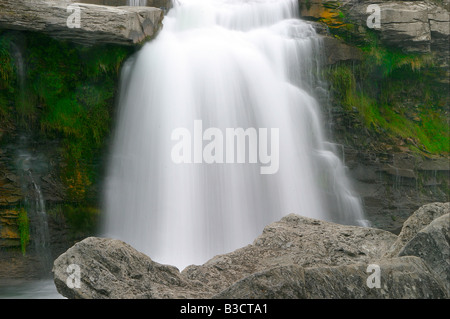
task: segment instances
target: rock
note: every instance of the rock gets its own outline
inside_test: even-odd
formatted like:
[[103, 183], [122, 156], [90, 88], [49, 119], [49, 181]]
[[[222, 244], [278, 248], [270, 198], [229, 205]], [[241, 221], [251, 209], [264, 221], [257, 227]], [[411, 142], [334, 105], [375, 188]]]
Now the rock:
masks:
[[396, 167], [393, 166], [388, 164], [383, 170], [384, 171], [388, 174], [397, 177], [403, 177], [413, 179], [417, 179], [417, 177], [413, 169], [407, 169]]
[[399, 48], [406, 52], [415, 52], [424, 53], [432, 51], [439, 53], [449, 51], [448, 42], [450, 37], [448, 4], [428, 1], [393, 1], [371, 0], [344, 0], [339, 2], [328, 0], [299, 0], [300, 6], [300, 13], [303, 18], [322, 21], [326, 23], [330, 28], [341, 28], [350, 23], [357, 32], [353, 32], [352, 36], [364, 35], [367, 29], [367, 20], [371, 12], [367, 12], [367, 6], [374, 4], [380, 7], [380, 17], [381, 29], [374, 29], [380, 33], [382, 40], [385, 44]]
[[18, 227], [17, 223], [18, 217], [18, 210], [0, 210], [0, 248], [20, 247], [20, 236]]
[[281, 266], [253, 274], [237, 282], [213, 297], [217, 299], [306, 299], [304, 268], [296, 265], [292, 265], [290, 266]]
[[342, 41], [335, 38], [329, 37], [324, 37], [322, 41], [323, 41], [323, 45], [325, 58], [325, 65], [331, 65], [341, 61], [358, 61], [362, 59], [362, 52], [357, 48], [346, 44]]
[[431, 48], [431, 34], [430, 25], [428, 19], [428, 14], [429, 6], [424, 2], [408, 2], [393, 2], [389, 3], [384, 3], [380, 4], [381, 10], [381, 37], [383, 41], [390, 45], [402, 48], [408, 52], [429, 52]]
[[190, 266], [183, 270], [182, 275], [191, 280], [207, 280], [210, 287], [214, 290], [221, 291], [236, 282], [250, 275], [276, 267], [296, 265], [306, 267], [334, 266], [362, 262], [366, 262], [371, 259], [380, 258], [392, 243], [396, 240], [396, 236], [391, 233], [376, 229], [342, 225], [326, 222], [291, 214], [274, 223], [267, 226], [259, 237], [252, 244], [225, 255], [216, 256], [201, 266]]
[[[90, 237], [76, 244], [55, 260], [53, 269], [55, 285], [59, 293], [69, 298], [78, 299], [102, 299], [109, 298], [113, 299], [148, 298], [184, 298], [188, 297], [195, 298], [200, 296], [191, 291], [193, 286], [188, 284], [181, 276], [177, 268], [160, 264], [152, 261], [149, 257], [137, 251], [122, 241], [109, 239]], [[69, 266], [75, 264], [80, 266], [80, 288], [69, 288], [67, 281], [69, 274], [67, 270]]]
[[100, 5], [113, 6], [143, 6], [168, 9], [172, 7], [172, 0], [117, 0], [72, 0], [72, 2], [79, 3], [84, 3]]
[[425, 298], [430, 299], [445, 298], [448, 296], [440, 282], [438, 282], [430, 272], [425, 264], [420, 258], [414, 257], [404, 257], [385, 260], [374, 261], [370, 264], [378, 265], [380, 270], [380, 288], [375, 287], [371, 288], [366, 284], [371, 271], [367, 272], [368, 264], [357, 264], [332, 267], [311, 268], [305, 270], [305, 288], [307, 292], [307, 298], [314, 299], [419, 299]]
[[401, 256], [416, 256], [421, 258], [428, 265], [430, 270], [444, 285], [448, 295], [450, 296], [450, 212], [444, 215], [435, 219], [431, 223], [416, 234], [401, 250], [398, 255]]
[[446, 214], [450, 213], [450, 203], [432, 203], [423, 206], [416, 211], [405, 221], [402, 229], [396, 241], [392, 246], [386, 253], [385, 257], [391, 258], [397, 256], [407, 243], [411, 240], [424, 228], [430, 224], [433, 220]]
[[[266, 272], [272, 268], [281, 267], [278, 271], [269, 271], [270, 276], [276, 274], [280, 275], [292, 266], [307, 267], [336, 266], [357, 263], [366, 263], [370, 260], [380, 258], [396, 239], [395, 235], [381, 230], [361, 227], [340, 225], [295, 215], [288, 215], [281, 220], [266, 227], [262, 235], [257, 238], [254, 243], [228, 254], [216, 256], [201, 266], [189, 266], [180, 274], [176, 268], [159, 264], [120, 241], [109, 239], [89, 238], [78, 243], [55, 260], [53, 269], [56, 285], [60, 293], [70, 298], [210, 298], [231, 286], [236, 282], [259, 272]], [[82, 289], [68, 289], [66, 282], [69, 274], [65, 271], [70, 264], [78, 264], [81, 269], [81, 277]], [[288, 294], [288, 287], [293, 287], [294, 283], [278, 287], [280, 295], [295, 297], [293, 293]], [[269, 275], [254, 275], [261, 281], [260, 286], [271, 286], [270, 282], [264, 283], [264, 277]]]
[[[6, 29], [42, 32], [61, 40], [66, 40], [87, 45], [103, 43], [123, 45], [135, 45], [155, 36], [161, 27], [164, 12], [160, 9], [148, 7], [114, 7], [89, 4], [75, 4], [67, 0], [50, 1], [40, 0], [4, 0], [0, 5], [0, 28]], [[68, 25], [69, 17], [76, 11], [68, 10], [68, 6], [77, 6], [80, 10], [80, 23], [79, 27], [70, 28]]]
[[439, 171], [449, 172], [450, 170], [450, 162], [448, 158], [437, 158], [435, 159], [431, 159], [421, 160], [417, 165], [417, 169], [421, 171], [430, 171], [434, 172]]
[[220, 299], [291, 299], [295, 298], [306, 299], [395, 299], [428, 298], [432, 299], [443, 298], [447, 296], [443, 287], [430, 273], [427, 267], [421, 259], [416, 257], [404, 257], [388, 260], [382, 260], [374, 262], [380, 268], [380, 287], [368, 287], [367, 281], [371, 271], [367, 272], [368, 264], [355, 264], [332, 267], [322, 267], [304, 268], [297, 266], [286, 266], [271, 269], [251, 275], [237, 282], [214, 297]]
[[[348, 140], [345, 136], [352, 130], [357, 130], [357, 128], [349, 128], [346, 120], [342, 119], [344, 124], [340, 124], [337, 134], [337, 142], [345, 144], [345, 164], [349, 168], [348, 175], [355, 191], [362, 200], [367, 218], [370, 222], [372, 227], [382, 229], [399, 234], [404, 222], [418, 209], [425, 203], [448, 202], [448, 184], [450, 186], [449, 161], [447, 157], [427, 159], [414, 154], [395, 151], [388, 153], [383, 149], [382, 153], [371, 147], [360, 146], [351, 146], [346, 144]], [[343, 130], [348, 130], [342, 135]]]
[[[419, 233], [406, 245], [401, 254], [412, 255], [390, 258], [382, 257], [397, 236], [381, 230], [335, 224], [295, 215], [289, 215], [266, 227], [261, 235], [252, 244], [227, 254], [217, 256], [200, 266], [189, 266], [180, 273], [176, 267], [158, 264], [120, 240], [91, 237], [79, 242], [55, 260], [53, 269], [55, 283], [59, 292], [69, 298], [167, 298], [276, 299], [301, 298], [306, 299], [367, 298], [388, 299], [411, 298], [448, 298], [448, 249], [448, 214], [433, 222]], [[67, 282], [69, 275], [68, 266], [74, 264], [80, 267], [80, 287], [69, 288]], [[374, 274], [369, 265], [376, 265]], [[371, 281], [379, 273], [379, 280]], [[430, 271], [430, 267], [436, 267], [436, 271]], [[375, 287], [369, 284], [380, 283]]]

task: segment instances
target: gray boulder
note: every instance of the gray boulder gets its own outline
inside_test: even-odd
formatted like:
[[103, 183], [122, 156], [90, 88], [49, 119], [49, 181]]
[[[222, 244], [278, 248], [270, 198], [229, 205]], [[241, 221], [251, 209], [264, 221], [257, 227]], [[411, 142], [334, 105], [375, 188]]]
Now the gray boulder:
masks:
[[[228, 254], [216, 256], [203, 265], [199, 266], [191, 265], [180, 274], [176, 267], [160, 265], [125, 243], [114, 239], [88, 238], [76, 244], [55, 260], [53, 269], [56, 286], [59, 292], [69, 298], [210, 298], [231, 286], [236, 282], [259, 272], [269, 272], [267, 276], [277, 274], [282, 276], [284, 269], [343, 265], [357, 263], [366, 263], [370, 260], [380, 258], [396, 239], [395, 235], [382, 230], [352, 226], [340, 225], [295, 215], [288, 215], [281, 220], [266, 227], [261, 235], [252, 244]], [[77, 289], [68, 288], [67, 281], [70, 275], [67, 271], [70, 264], [79, 265], [81, 273], [81, 287]], [[273, 296], [279, 295], [295, 297], [298, 292], [288, 292], [292, 284], [277, 288], [278, 293], [272, 292]], [[269, 281], [264, 284], [272, 287]], [[278, 271], [269, 270], [280, 267]]]
[[[58, 39], [70, 41], [86, 45], [101, 44], [136, 45], [155, 36], [162, 26], [163, 13], [161, 9], [149, 7], [120, 7], [102, 6], [90, 4], [75, 4], [67, 0], [13, 0], [3, 0], [1, 4], [0, 17], [0, 28], [6, 29], [42, 32]], [[73, 15], [79, 10], [79, 26]]]
[[346, 299], [424, 299], [442, 299], [448, 296], [441, 282], [432, 275], [423, 260], [417, 257], [403, 257], [386, 260], [380, 260], [371, 262], [380, 268], [380, 287], [369, 286], [367, 282], [372, 272], [368, 268], [369, 264], [361, 263], [330, 267], [317, 267], [305, 268], [295, 265], [278, 267], [253, 274], [237, 282], [213, 297], [220, 299]]
[[251, 275], [235, 283], [218, 294], [212, 297], [216, 299], [306, 299], [305, 280], [305, 268], [295, 265], [290, 266], [282, 266], [262, 271]]
[[[217, 256], [202, 265], [191, 265], [180, 273], [176, 267], [158, 264], [123, 242], [111, 239], [89, 238], [76, 244], [54, 262], [54, 281], [59, 292], [69, 298], [216, 298], [275, 299], [302, 298], [306, 299], [365, 298], [389, 299], [408, 298], [448, 298], [448, 225], [448, 214], [435, 220], [422, 230], [414, 232], [413, 238], [402, 249], [400, 257], [383, 258], [397, 240], [397, 236], [383, 230], [335, 224], [291, 214], [267, 226], [259, 237], [252, 244], [227, 254]], [[73, 264], [78, 265], [80, 272], [80, 288], [70, 288], [70, 273], [66, 270]], [[369, 265], [376, 265], [378, 270], [373, 275]], [[374, 286], [371, 277], [379, 274]], [[423, 215], [417, 212], [416, 217]]]
[[[153, 261], [147, 256], [137, 251], [129, 245], [118, 240], [90, 237], [76, 244], [56, 259], [53, 268], [55, 285], [59, 293], [70, 299], [145, 299], [201, 297], [195, 293], [193, 282], [188, 283], [181, 277], [177, 267], [162, 265]], [[72, 265], [79, 267], [79, 284], [75, 285], [75, 275], [70, 267]]]
[[370, 263], [379, 266], [380, 272], [380, 287], [369, 287], [367, 282], [371, 273], [368, 269], [369, 264], [356, 264], [333, 267], [311, 268], [305, 270], [305, 288], [307, 292], [307, 298], [316, 299], [439, 299], [448, 297], [443, 286], [429, 271], [427, 266], [420, 258], [414, 257], [404, 257], [373, 261]]
[[450, 214], [448, 213], [432, 221], [428, 226], [423, 229], [401, 249], [398, 256], [416, 256], [421, 258], [428, 265], [430, 270], [443, 284], [449, 296], [450, 296]]
[[385, 256], [387, 258], [391, 258], [397, 256], [406, 243], [410, 241], [415, 236], [424, 228], [430, 224], [434, 220], [439, 217], [444, 215], [450, 213], [450, 203], [431, 203], [422, 206], [409, 217], [404, 223], [401, 231], [395, 243], [390, 247]]

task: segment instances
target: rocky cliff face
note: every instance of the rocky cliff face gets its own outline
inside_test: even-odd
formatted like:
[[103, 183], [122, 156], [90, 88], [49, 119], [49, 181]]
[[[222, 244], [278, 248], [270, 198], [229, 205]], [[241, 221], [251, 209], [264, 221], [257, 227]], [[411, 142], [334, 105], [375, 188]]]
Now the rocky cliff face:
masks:
[[385, 43], [399, 48], [407, 52], [449, 52], [448, 42], [450, 34], [449, 26], [449, 1], [395, 1], [365, 0], [361, 1], [351, 0], [338, 1], [328, 0], [299, 0], [302, 16], [307, 19], [319, 20], [330, 24], [331, 28], [345, 27], [345, 21], [350, 21], [354, 25], [353, 32], [357, 38], [365, 35], [368, 17], [375, 11], [368, 9], [368, 5], [377, 5], [380, 10], [380, 27], [372, 29], [380, 34]]
[[[410, 136], [391, 139], [387, 127], [378, 127], [374, 122], [378, 119], [366, 118], [377, 114], [382, 121], [392, 122], [395, 116], [407, 118], [420, 130], [431, 130], [421, 120], [437, 114], [444, 120], [449, 117], [446, 109], [439, 106], [448, 104], [450, 100], [448, 94], [429, 102], [424, 101], [431, 94], [420, 88], [422, 82], [443, 92], [447, 91], [449, 75], [449, 1], [359, 1], [299, 0], [301, 16], [305, 19], [314, 21], [322, 34], [327, 35], [324, 40], [325, 61], [328, 69], [343, 67], [347, 72], [336, 76], [337, 84], [354, 86], [353, 100], [347, 98], [339, 99], [331, 86], [329, 109], [325, 114], [330, 122], [330, 136], [341, 148], [341, 157], [349, 169], [349, 174], [353, 180], [354, 188], [363, 200], [366, 212], [373, 226], [398, 233], [410, 213], [425, 203], [437, 201], [448, 201], [450, 180], [450, 169], [448, 152], [440, 155], [427, 152], [411, 152], [411, 146], [418, 146], [417, 138]], [[406, 60], [426, 56], [433, 60], [432, 67], [408, 76], [411, 81], [400, 86], [394, 92], [386, 93], [396, 84], [395, 80], [385, 79], [383, 67], [374, 67], [373, 73], [367, 73], [367, 68], [386, 51], [391, 52], [381, 64], [388, 65], [403, 56]], [[377, 5], [380, 10], [380, 28], [369, 28], [367, 21], [373, 11], [368, 9], [368, 5]], [[397, 115], [388, 117], [380, 111], [387, 105]], [[376, 83], [365, 93], [363, 89], [367, 83]], [[438, 130], [435, 134], [448, 135], [446, 131]], [[358, 106], [358, 99], [364, 94], [364, 101]], [[354, 83], [347, 82], [349, 74]], [[430, 74], [427, 78], [421, 78], [426, 74]], [[374, 105], [369, 105], [372, 98]], [[375, 109], [372, 114], [370, 108]]]
[[[425, 206], [411, 217], [408, 225], [415, 225], [414, 235], [403, 246], [398, 244], [404, 241], [391, 233], [376, 229], [339, 225], [290, 214], [281, 220], [266, 227], [261, 235], [252, 244], [228, 254], [217, 256], [200, 266], [189, 266], [180, 273], [175, 267], [159, 264], [119, 240], [90, 237], [76, 244], [56, 260], [53, 268], [55, 283], [59, 292], [69, 298], [258, 298], [450, 298], [448, 279], [450, 266], [448, 262], [450, 214], [449, 204], [436, 204]], [[69, 288], [67, 284], [68, 275], [67, 267], [74, 264], [80, 267], [80, 288]], [[372, 287], [368, 283], [373, 270], [369, 265], [380, 270], [379, 287]], [[433, 216], [442, 215], [424, 226], [428, 212]], [[400, 253], [392, 253], [391, 245], [396, 245], [395, 251], [401, 246]], [[433, 213], [437, 206], [440, 214]]]
[[[72, 1], [64, 0], [55, 1], [39, 0], [26, 1], [22, 0], [16, 1], [5, 0], [0, 3], [0, 28], [25, 31], [43, 32], [57, 39], [66, 40], [87, 45], [99, 44], [103, 43], [125, 45], [134, 45], [154, 37], [162, 25], [163, 12], [160, 8], [144, 7], [122, 7], [102, 6], [90, 4], [76, 4], [76, 8]], [[79, 14], [79, 17], [73, 16]]]

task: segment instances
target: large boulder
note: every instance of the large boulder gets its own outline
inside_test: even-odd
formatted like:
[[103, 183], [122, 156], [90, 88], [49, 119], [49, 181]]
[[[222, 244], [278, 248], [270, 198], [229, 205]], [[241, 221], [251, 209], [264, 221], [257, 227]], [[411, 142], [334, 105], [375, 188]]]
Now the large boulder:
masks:
[[361, 264], [361, 263], [336, 267], [309, 268], [305, 270], [305, 282], [306, 298], [317, 299], [434, 299], [439, 299], [448, 297], [442, 283], [431, 274], [426, 264], [420, 258], [414, 257], [404, 257], [400, 258], [377, 260], [372, 261], [371, 265], [375, 265], [379, 267], [380, 271], [379, 287], [371, 287], [367, 283], [371, 274], [368, 264]]
[[367, 272], [369, 264], [361, 263], [331, 267], [319, 267], [305, 268], [295, 265], [278, 267], [253, 274], [235, 283], [215, 296], [218, 299], [292, 299], [296, 298], [307, 299], [402, 299], [419, 298], [438, 299], [447, 297], [444, 287], [429, 271], [424, 261], [416, 257], [403, 257], [387, 260], [373, 261], [380, 268], [380, 287], [371, 287], [367, 283], [371, 271]]
[[[297, 298], [304, 297], [297, 288], [306, 284], [305, 280], [301, 278], [302, 269], [335, 267], [356, 264], [367, 266], [370, 261], [379, 259], [396, 239], [395, 235], [382, 230], [352, 226], [340, 225], [295, 215], [288, 215], [281, 220], [266, 227], [261, 235], [252, 244], [228, 254], [216, 256], [202, 266], [189, 266], [180, 273], [175, 267], [160, 265], [125, 243], [117, 240], [91, 237], [76, 244], [55, 260], [53, 269], [56, 287], [60, 293], [69, 298], [209, 298], [220, 294], [227, 295], [234, 284], [240, 281], [268, 289], [254, 290], [266, 293], [265, 297], [278, 298]], [[80, 266], [80, 288], [70, 289], [66, 282], [70, 275], [69, 266], [74, 264]], [[279, 281], [282, 277], [291, 280], [287, 282]]]
[[183, 270], [182, 274], [188, 279], [201, 281], [206, 279], [212, 288], [219, 291], [227, 288], [235, 282], [255, 273], [278, 267], [296, 265], [303, 267], [314, 267], [346, 265], [356, 263], [367, 263], [371, 260], [381, 258], [397, 238], [394, 234], [378, 229], [342, 225], [304, 217], [297, 215], [291, 214], [286, 216], [279, 221], [266, 226], [263, 232], [252, 244], [224, 255], [217, 256], [200, 266], [192, 265]]
[[422, 258], [429, 267], [430, 271], [443, 283], [448, 295], [450, 295], [450, 213], [448, 213], [434, 220], [427, 226], [423, 229], [401, 249], [398, 256], [416, 256]]
[[[118, 240], [91, 237], [79, 242], [55, 260], [53, 269], [55, 283], [59, 292], [69, 298], [222, 298], [230, 299], [303, 298], [307, 299], [366, 298], [388, 299], [411, 298], [424, 299], [449, 298], [449, 243], [449, 214], [433, 220], [419, 230], [413, 232], [412, 237], [402, 248], [399, 256], [386, 257], [386, 253], [398, 238], [394, 234], [378, 229], [341, 225], [291, 214], [267, 226], [259, 237], [252, 244], [227, 254], [217, 256], [202, 265], [191, 265], [181, 272], [173, 266], [161, 265], [123, 242]], [[79, 287], [71, 286], [73, 265], [79, 269]], [[417, 224], [425, 224], [429, 219], [416, 212], [416, 219], [422, 220]]]
[[[197, 298], [201, 296], [195, 293], [194, 285], [182, 278], [177, 268], [172, 266], [162, 265], [153, 261], [147, 256], [137, 251], [129, 245], [118, 240], [90, 237], [76, 244], [55, 260], [53, 269], [55, 285], [59, 293], [69, 298], [78, 299], [135, 299], [184, 298], [188, 297]], [[76, 267], [79, 267], [79, 285], [77, 284], [75, 276]], [[73, 279], [73, 286], [67, 283]]]
[[[113, 7], [79, 3], [75, 4], [68, 0], [3, 0], [0, 5], [0, 28], [7, 29], [43, 32], [57, 39], [66, 40], [87, 45], [100, 44], [106, 44], [133, 45], [141, 43], [155, 36], [162, 26], [163, 12], [160, 8], [144, 7]], [[79, 9], [79, 26], [74, 15], [78, 13]]]
[[401, 231], [395, 243], [391, 246], [384, 257], [391, 258], [397, 256], [406, 244], [411, 240], [424, 228], [430, 224], [433, 220], [446, 214], [450, 213], [450, 203], [431, 203], [425, 205], [421, 207], [410, 216], [404, 223]]

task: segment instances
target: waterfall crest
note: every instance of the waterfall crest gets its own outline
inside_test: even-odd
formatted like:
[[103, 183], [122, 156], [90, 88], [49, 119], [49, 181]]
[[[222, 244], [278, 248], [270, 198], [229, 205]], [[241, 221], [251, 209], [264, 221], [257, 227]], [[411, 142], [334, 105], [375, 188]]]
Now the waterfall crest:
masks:
[[[165, 19], [163, 31], [128, 61], [123, 69], [118, 120], [104, 191], [104, 234], [126, 241], [158, 262], [172, 264], [182, 269], [191, 264], [200, 264], [217, 254], [225, 253], [251, 243], [266, 225], [290, 213], [348, 224], [363, 224], [364, 217], [359, 198], [354, 196], [345, 174], [345, 167], [324, 134], [320, 105], [316, 95], [321, 43], [312, 26], [298, 19], [298, 0], [178, 0]], [[173, 132], [178, 128], [204, 137], [201, 148], [210, 142], [205, 138], [208, 127], [224, 133], [230, 128], [279, 129], [279, 168], [275, 174], [260, 174], [260, 163], [249, 162], [207, 164], [201, 159], [190, 164], [176, 164], [171, 157], [174, 145]], [[197, 132], [196, 121], [201, 121], [205, 134]], [[253, 147], [250, 137], [246, 146]]]

